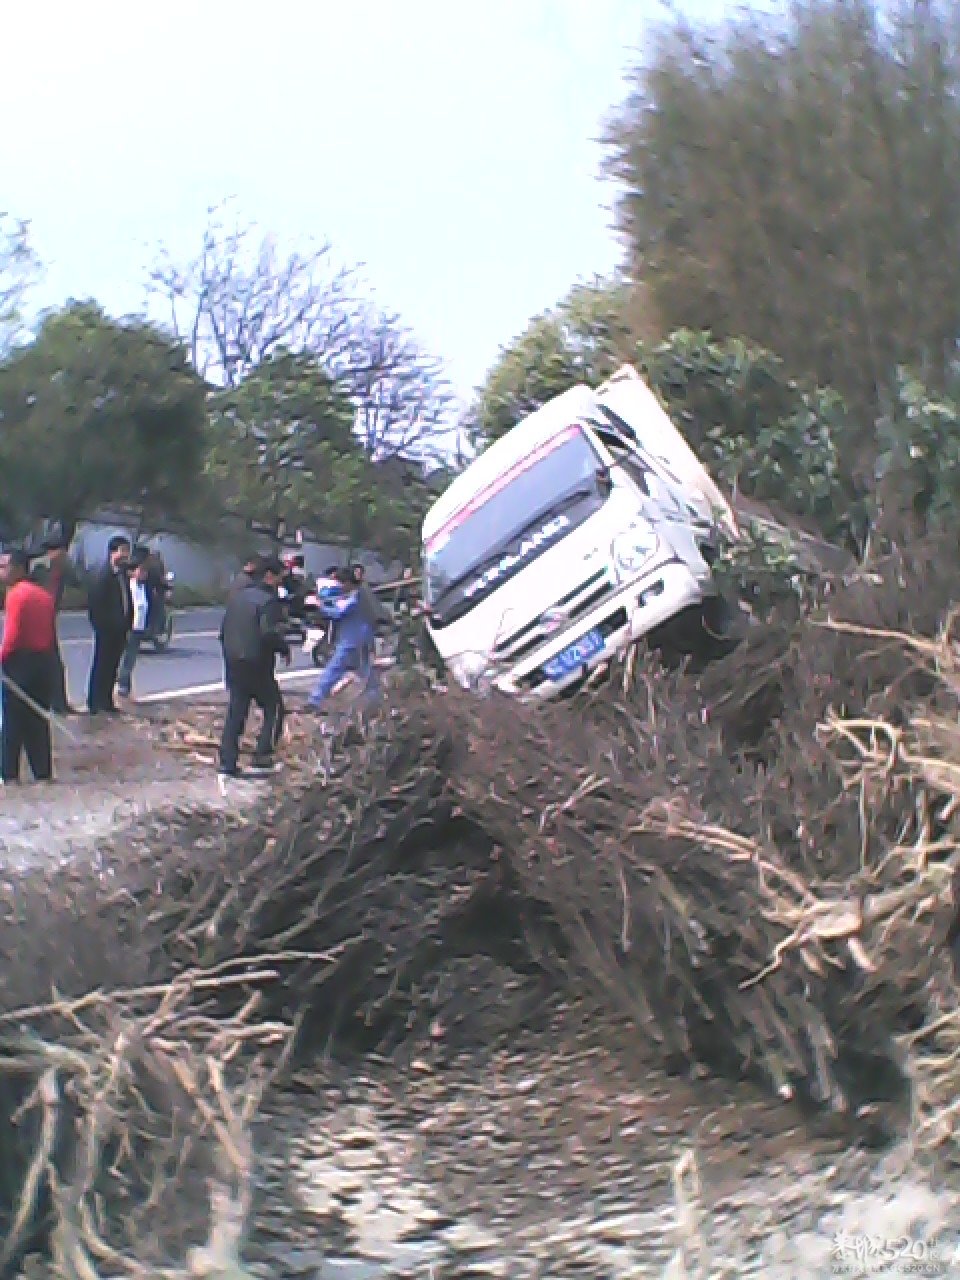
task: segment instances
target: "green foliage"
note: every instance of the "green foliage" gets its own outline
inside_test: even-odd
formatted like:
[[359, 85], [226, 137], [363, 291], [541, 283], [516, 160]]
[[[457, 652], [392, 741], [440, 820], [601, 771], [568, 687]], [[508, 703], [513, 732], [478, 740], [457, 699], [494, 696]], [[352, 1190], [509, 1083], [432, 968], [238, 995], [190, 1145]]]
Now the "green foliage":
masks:
[[956, 4], [941, 0], [791, 0], [787, 5], [738, 8], [712, 28], [673, 17], [648, 41], [645, 61], [630, 74], [630, 91], [607, 132], [609, 168], [618, 185], [617, 218], [627, 250], [626, 269], [649, 289], [664, 332], [687, 326], [766, 344], [783, 357], [788, 371], [838, 389], [857, 415], [846, 453], [851, 466], [864, 460], [871, 469], [872, 421], [885, 411], [899, 365], [917, 367], [928, 384], [941, 391], [960, 328], [960, 47]]
[[215, 395], [212, 404], [212, 445], [208, 465], [226, 509], [270, 525], [282, 520], [292, 528], [318, 514], [344, 456], [352, 453], [351, 409], [324, 371], [311, 358], [281, 352], [253, 368], [238, 384]]
[[822, 591], [824, 578], [805, 565], [787, 539], [778, 538], [759, 526], [747, 522], [738, 541], [729, 541], [722, 549], [712, 571], [718, 589], [725, 599], [745, 602], [758, 622], [766, 620], [775, 613], [782, 619], [787, 611], [806, 612]]
[[578, 285], [554, 308], [532, 319], [524, 333], [502, 349], [464, 424], [474, 438], [488, 441], [498, 438], [529, 413], [581, 381], [596, 386], [632, 355], [634, 344], [629, 316], [630, 294], [626, 285], [598, 280], [590, 285]]
[[552, 312], [533, 320], [527, 331], [504, 351], [479, 394], [470, 419], [489, 438], [498, 438], [524, 416], [581, 381], [595, 387], [627, 359], [641, 371], [699, 457], [722, 484], [813, 522], [828, 539], [862, 534], [867, 515], [866, 499], [860, 486], [843, 461], [842, 442], [851, 425], [842, 399], [834, 392], [806, 386], [789, 376], [781, 360], [765, 349], [736, 340], [713, 342], [707, 334], [681, 330], [657, 344], [630, 343], [626, 321], [627, 305], [623, 286], [596, 284], [588, 292], [580, 286]]
[[830, 540], [861, 534], [867, 515], [866, 496], [843, 461], [841, 444], [851, 425], [843, 400], [833, 391], [805, 386], [787, 375], [782, 361], [770, 352], [735, 339], [715, 344], [707, 334], [679, 331], [648, 352], [638, 351], [637, 365], [660, 396], [671, 417], [709, 470], [726, 486], [812, 523]]
[[921, 380], [907, 371], [900, 370], [891, 414], [879, 426], [878, 486], [881, 506], [911, 515], [924, 531], [955, 527], [957, 506], [960, 501], [960, 403], [945, 396], [933, 396]]
[[188, 364], [184, 350], [152, 326], [138, 320], [113, 321], [95, 303], [73, 303], [46, 318], [33, 342], [14, 351], [0, 368], [0, 482], [4, 504], [23, 525], [41, 516], [57, 516], [69, 524], [103, 506], [120, 505], [138, 510], [145, 528], [174, 520], [199, 500], [206, 437], [205, 386]]

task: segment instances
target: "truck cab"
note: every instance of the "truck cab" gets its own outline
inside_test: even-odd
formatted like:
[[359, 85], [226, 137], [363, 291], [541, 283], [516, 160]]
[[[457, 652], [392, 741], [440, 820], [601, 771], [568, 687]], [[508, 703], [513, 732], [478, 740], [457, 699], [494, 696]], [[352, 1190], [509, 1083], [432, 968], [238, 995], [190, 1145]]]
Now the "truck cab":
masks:
[[628, 366], [597, 391], [577, 385], [530, 415], [480, 455], [452, 483], [427, 514], [422, 531], [424, 593], [430, 637], [454, 678], [465, 687], [492, 685], [507, 693], [537, 699], [554, 697], [580, 682], [592, 669], [657, 628], [715, 594], [710, 569], [720, 527], [737, 530], [731, 508], [639, 375]]

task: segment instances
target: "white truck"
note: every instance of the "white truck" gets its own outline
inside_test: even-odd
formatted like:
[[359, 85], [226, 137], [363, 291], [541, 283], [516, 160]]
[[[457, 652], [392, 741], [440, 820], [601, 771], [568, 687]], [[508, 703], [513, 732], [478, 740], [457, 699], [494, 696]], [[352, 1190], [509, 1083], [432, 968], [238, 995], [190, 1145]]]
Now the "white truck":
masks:
[[451, 675], [464, 687], [490, 687], [534, 699], [551, 698], [582, 682], [592, 669], [671, 619], [701, 607], [715, 592], [710, 569], [721, 527], [736, 537], [735, 513], [641, 377], [628, 365], [597, 391], [577, 385], [527, 417], [475, 459], [431, 507], [421, 528], [424, 599], [430, 636]]

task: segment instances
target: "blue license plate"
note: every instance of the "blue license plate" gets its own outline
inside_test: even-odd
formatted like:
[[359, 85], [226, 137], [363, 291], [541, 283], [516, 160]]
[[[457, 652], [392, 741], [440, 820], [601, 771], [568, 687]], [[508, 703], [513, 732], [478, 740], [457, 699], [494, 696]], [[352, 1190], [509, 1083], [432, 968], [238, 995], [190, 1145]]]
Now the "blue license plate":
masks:
[[599, 630], [595, 629], [588, 632], [577, 641], [546, 662], [543, 668], [547, 677], [555, 681], [562, 679], [586, 663], [604, 649], [604, 637]]

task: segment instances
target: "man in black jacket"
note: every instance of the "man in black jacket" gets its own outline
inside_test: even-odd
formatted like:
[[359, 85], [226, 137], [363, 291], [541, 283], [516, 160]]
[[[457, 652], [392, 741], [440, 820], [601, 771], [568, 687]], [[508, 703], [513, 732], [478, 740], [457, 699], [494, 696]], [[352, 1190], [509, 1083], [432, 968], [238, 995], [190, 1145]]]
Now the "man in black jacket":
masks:
[[132, 599], [128, 574], [131, 545], [129, 539], [121, 535], [116, 535], [109, 540], [107, 561], [94, 580], [88, 592], [88, 615], [94, 634], [94, 650], [88, 685], [88, 711], [93, 716], [102, 713], [117, 713], [114, 696], [119, 667], [127, 642], [133, 619]]
[[256, 702], [263, 714], [252, 763], [254, 771], [263, 772], [273, 769], [277, 719], [281, 711], [281, 700], [274, 670], [276, 656], [281, 653], [289, 663], [290, 651], [282, 631], [283, 613], [276, 589], [283, 572], [283, 565], [271, 556], [257, 561], [248, 585], [237, 585], [227, 602], [220, 634], [228, 696], [228, 706], [220, 745], [219, 770], [221, 777], [238, 777], [239, 745], [245, 726], [251, 702]]

